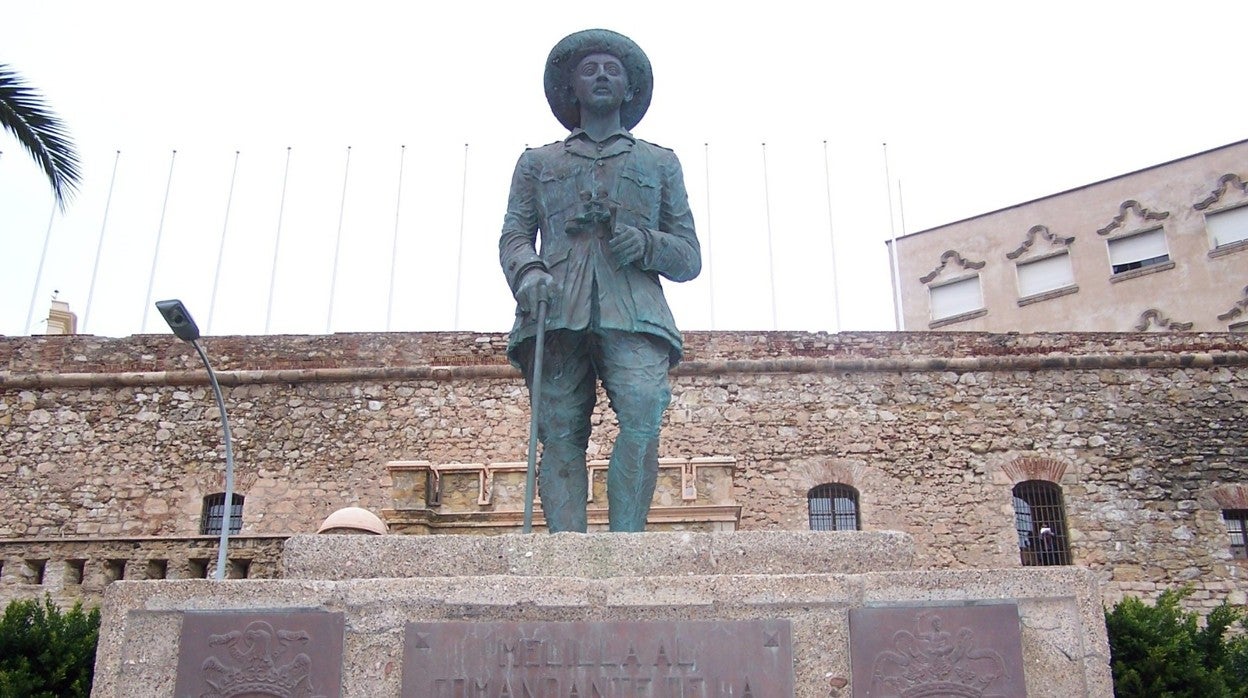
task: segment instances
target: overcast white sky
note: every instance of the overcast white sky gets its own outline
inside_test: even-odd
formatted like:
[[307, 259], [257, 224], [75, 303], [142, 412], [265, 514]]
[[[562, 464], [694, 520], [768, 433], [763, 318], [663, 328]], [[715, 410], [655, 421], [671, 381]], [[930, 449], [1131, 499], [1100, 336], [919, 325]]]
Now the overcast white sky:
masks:
[[[522, 148], [563, 137], [541, 94], [542, 63], [554, 42], [572, 31], [601, 25], [631, 36], [646, 50], [656, 70], [654, 102], [635, 135], [674, 149], [682, 159], [706, 263], [702, 278], [667, 290], [682, 329], [882, 330], [894, 328], [886, 246], [891, 230], [913, 232], [1246, 138], [1242, 46], [1248, 3], [1074, 2], [704, 3], [638, 0], [630, 3], [152, 2], [47, 2], [10, 4], [0, 25], [0, 60], [23, 73], [65, 119], [81, 150], [87, 181], [67, 212], [53, 217], [49, 187], [11, 136], [0, 137], [0, 334], [39, 333], [53, 289], [78, 312], [85, 332], [111, 336], [167, 331], [148, 301], [178, 296], [211, 334], [386, 330], [506, 330], [514, 308], [497, 263], [497, 242], [511, 170]], [[888, 143], [893, 201], [892, 221], [882, 145]]]

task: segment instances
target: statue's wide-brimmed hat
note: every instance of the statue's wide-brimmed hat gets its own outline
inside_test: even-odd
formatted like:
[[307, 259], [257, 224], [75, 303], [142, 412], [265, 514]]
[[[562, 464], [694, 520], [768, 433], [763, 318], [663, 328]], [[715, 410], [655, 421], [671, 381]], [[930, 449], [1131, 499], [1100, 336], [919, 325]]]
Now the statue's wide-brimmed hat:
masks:
[[580, 112], [571, 87], [571, 75], [583, 58], [594, 53], [607, 53], [619, 59], [627, 72], [632, 99], [623, 104], [621, 110], [621, 125], [630, 130], [638, 124], [649, 107], [653, 89], [653, 74], [648, 58], [638, 45], [626, 36], [606, 29], [589, 29], [574, 33], [564, 38], [552, 49], [545, 66], [544, 87], [547, 100], [555, 117], [570, 131], [580, 125]]

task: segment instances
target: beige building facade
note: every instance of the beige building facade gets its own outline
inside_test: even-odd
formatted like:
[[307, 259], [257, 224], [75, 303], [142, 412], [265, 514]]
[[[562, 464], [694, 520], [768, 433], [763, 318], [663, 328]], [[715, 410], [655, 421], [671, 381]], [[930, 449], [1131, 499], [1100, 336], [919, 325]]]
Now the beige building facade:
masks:
[[894, 241], [904, 329], [1006, 332], [1248, 331], [1248, 141], [1242, 141], [1018, 205], [904, 236]]

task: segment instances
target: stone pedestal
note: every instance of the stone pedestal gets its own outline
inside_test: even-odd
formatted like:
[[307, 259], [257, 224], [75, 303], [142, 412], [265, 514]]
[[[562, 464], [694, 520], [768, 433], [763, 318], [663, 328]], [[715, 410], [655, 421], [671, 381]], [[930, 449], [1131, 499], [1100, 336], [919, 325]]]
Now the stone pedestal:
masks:
[[[633, 628], [640, 622], [653, 623], [656, 637], [683, 626], [690, 633], [717, 621], [729, 628], [761, 628], [770, 652], [791, 644], [794, 695], [803, 698], [861, 695], [887, 695], [907, 680], [944, 681], [961, 695], [994, 695], [994, 685], [975, 694], [975, 681], [1016, 681], [1031, 696], [1112, 696], [1107, 644], [1097, 583], [1087, 570], [1068, 567], [949, 571], [915, 570], [910, 538], [898, 533], [731, 532], [456, 536], [298, 536], [287, 541], [282, 580], [116, 582], [107, 589], [93, 696], [166, 696], [209, 679], [231, 690], [249, 673], [289, 681], [316, 676], [341, 677], [316, 680], [315, 695], [371, 697], [403, 695], [405, 650], [439, 652], [437, 623], [467, 621], [510, 628], [521, 634], [540, 628], [582, 633], [587, 626]], [[656, 670], [670, 683], [629, 683], [629, 696], [781, 696], [703, 675], [692, 652], [661, 645]], [[504, 637], [499, 656], [545, 673], [539, 696], [586, 695], [560, 666], [569, 654], [525, 649]], [[469, 674], [466, 682], [446, 676], [432, 697], [523, 695], [521, 685], [508, 686]], [[1011, 663], [1008, 650], [963, 616], [979, 607], [993, 607], [995, 629], [1015, 632], [1022, 665]], [[233, 633], [217, 630], [205, 644], [183, 632], [225, 614]], [[745, 638], [726, 635], [719, 644], [726, 653]], [[178, 657], [193, 638], [202, 655]], [[621, 657], [610, 670], [623, 673], [631, 660]], [[640, 664], [655, 653], [637, 644]]]

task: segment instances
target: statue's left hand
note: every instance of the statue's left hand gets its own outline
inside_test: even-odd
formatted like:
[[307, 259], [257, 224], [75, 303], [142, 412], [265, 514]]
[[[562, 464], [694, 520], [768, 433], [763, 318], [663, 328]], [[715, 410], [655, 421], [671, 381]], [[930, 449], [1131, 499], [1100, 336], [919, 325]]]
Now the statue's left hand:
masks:
[[645, 253], [646, 243], [646, 236], [644, 232], [636, 227], [624, 224], [617, 224], [614, 229], [612, 237], [608, 240], [608, 246], [617, 262], [617, 269], [642, 259]]

